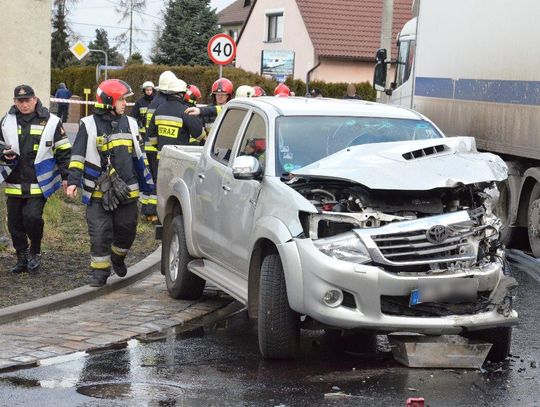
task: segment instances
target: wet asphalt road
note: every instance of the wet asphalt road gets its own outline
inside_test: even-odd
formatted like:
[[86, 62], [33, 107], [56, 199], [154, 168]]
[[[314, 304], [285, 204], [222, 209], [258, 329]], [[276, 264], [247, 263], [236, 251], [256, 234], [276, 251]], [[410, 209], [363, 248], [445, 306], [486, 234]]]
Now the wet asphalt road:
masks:
[[[143, 341], [130, 341], [125, 348], [91, 355], [75, 355], [74, 359], [26, 370], [0, 374], [0, 405], [18, 406], [171, 406], [404, 406], [408, 397], [424, 397], [429, 406], [540, 406], [540, 368], [530, 367], [540, 363], [540, 337], [539, 332], [540, 284], [523, 272], [516, 272], [520, 285], [516, 307], [520, 313], [520, 325], [514, 329], [512, 357], [502, 365], [486, 365], [487, 371], [474, 370], [412, 369], [401, 366], [391, 358], [383, 337], [378, 337], [378, 351], [363, 353], [347, 340], [317, 332], [303, 331], [302, 358], [292, 362], [268, 362], [260, 359], [257, 347], [256, 326], [240, 311], [224, 320], [218, 315], [194, 325], [177, 329]], [[325, 393], [341, 391], [353, 397], [337, 399], [325, 399]]]

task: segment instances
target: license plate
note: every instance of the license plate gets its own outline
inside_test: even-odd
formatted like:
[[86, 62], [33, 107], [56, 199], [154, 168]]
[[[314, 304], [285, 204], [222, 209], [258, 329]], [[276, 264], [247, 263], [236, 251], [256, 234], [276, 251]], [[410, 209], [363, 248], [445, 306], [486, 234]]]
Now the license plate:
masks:
[[474, 302], [477, 298], [479, 282], [478, 278], [455, 278], [451, 279], [431, 278], [420, 278], [418, 281], [418, 289], [412, 290], [410, 297], [409, 305], [412, 306], [423, 303], [459, 303]]

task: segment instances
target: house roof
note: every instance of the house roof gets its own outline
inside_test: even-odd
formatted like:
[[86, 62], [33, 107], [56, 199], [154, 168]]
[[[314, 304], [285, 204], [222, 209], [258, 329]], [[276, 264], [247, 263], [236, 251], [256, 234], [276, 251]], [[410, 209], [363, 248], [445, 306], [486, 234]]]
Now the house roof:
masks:
[[[255, 1], [237, 0], [222, 10], [217, 14], [218, 18], [218, 24], [222, 25], [243, 24], [247, 19], [249, 12], [254, 2]], [[248, 4], [246, 7], [246, 2]]]
[[[310, 37], [315, 48], [315, 52], [320, 56], [327, 57], [374, 60], [376, 50], [380, 48], [382, 12], [383, 0], [340, 0], [336, 1], [320, 0], [296, 0]], [[397, 34], [407, 20], [412, 18], [411, 8], [412, 0], [394, 0], [392, 38], [396, 38]], [[392, 57], [397, 54], [395, 42], [392, 46]]]

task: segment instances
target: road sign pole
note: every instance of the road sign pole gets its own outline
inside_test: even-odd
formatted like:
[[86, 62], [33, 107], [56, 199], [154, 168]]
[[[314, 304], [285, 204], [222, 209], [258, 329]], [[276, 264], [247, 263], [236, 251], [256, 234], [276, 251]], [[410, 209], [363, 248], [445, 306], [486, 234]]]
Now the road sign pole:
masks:
[[105, 80], [109, 79], [108, 78], [107, 67], [108, 69], [108, 56], [106, 52], [102, 50], [93, 49], [89, 49], [90, 52], [97, 52], [102, 53], [105, 57], [105, 72], [104, 77], [105, 75]]
[[223, 75], [222, 73], [223, 69], [223, 66], [221, 65], [219, 65], [219, 78], [221, 79]]

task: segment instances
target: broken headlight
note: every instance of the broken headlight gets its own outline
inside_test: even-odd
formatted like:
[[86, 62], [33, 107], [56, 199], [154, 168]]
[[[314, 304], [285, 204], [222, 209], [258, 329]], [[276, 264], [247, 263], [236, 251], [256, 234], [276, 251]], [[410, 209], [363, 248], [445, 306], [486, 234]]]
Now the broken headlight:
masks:
[[323, 253], [328, 256], [336, 259], [353, 263], [362, 264], [370, 262], [371, 258], [366, 247], [356, 235], [352, 232], [348, 232], [330, 237], [319, 239], [313, 241], [314, 245]]

